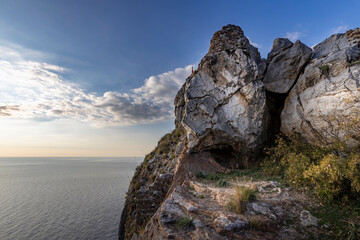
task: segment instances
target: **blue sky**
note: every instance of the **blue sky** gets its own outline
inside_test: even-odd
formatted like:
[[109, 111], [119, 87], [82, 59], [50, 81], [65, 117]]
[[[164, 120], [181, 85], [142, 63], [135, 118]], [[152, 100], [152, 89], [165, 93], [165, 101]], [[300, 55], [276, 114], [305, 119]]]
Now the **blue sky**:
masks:
[[66, 0], [58, 1], [36, 0], [0, 0], [0, 89], [0, 129], [4, 136], [0, 142], [0, 155], [7, 156], [141, 156], [152, 149], [160, 137], [173, 128], [172, 103], [174, 95], [195, 64], [206, 54], [212, 34], [228, 23], [239, 25], [265, 58], [270, 50], [273, 40], [278, 37], [287, 37], [293, 41], [299, 39], [309, 46], [313, 46], [332, 34], [360, 26], [360, 1], [201, 1], [158, 1]]

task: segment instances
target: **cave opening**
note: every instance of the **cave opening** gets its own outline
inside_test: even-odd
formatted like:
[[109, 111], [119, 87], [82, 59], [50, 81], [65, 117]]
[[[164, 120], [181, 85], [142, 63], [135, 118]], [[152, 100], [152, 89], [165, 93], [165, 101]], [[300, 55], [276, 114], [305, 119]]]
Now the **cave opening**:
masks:
[[286, 97], [288, 96], [288, 93], [276, 93], [268, 91], [266, 91], [266, 99], [269, 118], [267, 124], [267, 128], [266, 143], [265, 141], [266, 146], [273, 146], [275, 143], [276, 136], [280, 135], [281, 119], [281, 113], [284, 107]]
[[239, 155], [232, 145], [224, 144], [218, 144], [207, 150], [207, 152], [209, 152], [216, 162], [218, 162], [220, 165], [229, 169], [237, 169], [244, 166], [241, 165], [245, 165], [239, 160]]

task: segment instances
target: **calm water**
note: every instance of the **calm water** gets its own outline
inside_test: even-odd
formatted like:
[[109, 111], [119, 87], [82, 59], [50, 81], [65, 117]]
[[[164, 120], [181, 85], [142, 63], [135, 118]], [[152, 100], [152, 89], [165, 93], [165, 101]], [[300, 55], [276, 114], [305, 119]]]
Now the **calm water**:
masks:
[[126, 192], [134, 170], [143, 158], [0, 158], [0, 240], [24, 239], [28, 240], [57, 239], [67, 240], [76, 239], [117, 239], [118, 226]]

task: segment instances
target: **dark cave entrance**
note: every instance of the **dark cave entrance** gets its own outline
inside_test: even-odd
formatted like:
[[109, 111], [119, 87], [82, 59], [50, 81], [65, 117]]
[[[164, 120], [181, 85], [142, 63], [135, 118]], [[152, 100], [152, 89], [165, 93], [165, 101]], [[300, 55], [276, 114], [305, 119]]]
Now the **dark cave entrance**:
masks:
[[266, 99], [269, 116], [269, 118], [267, 124], [266, 146], [272, 146], [274, 145], [276, 136], [280, 134], [281, 120], [281, 113], [284, 107], [285, 100], [288, 95], [288, 93], [276, 93], [268, 91], [266, 91]]
[[239, 153], [235, 150], [233, 146], [226, 144], [217, 144], [211, 148], [206, 150], [206, 152], [209, 152], [216, 162], [218, 162], [220, 165], [229, 169], [237, 169], [246, 167], [247, 163], [244, 162], [241, 158]]

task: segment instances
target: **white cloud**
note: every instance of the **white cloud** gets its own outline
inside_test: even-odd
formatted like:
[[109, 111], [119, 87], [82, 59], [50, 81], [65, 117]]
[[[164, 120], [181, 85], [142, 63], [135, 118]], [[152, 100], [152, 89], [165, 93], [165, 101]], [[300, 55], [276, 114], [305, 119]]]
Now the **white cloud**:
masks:
[[191, 72], [191, 65], [184, 68], [179, 68], [156, 76], [152, 76], [145, 80], [144, 85], [127, 93], [109, 91], [100, 96], [93, 93], [88, 93], [78, 85], [65, 81], [61, 78], [61, 74], [67, 70], [59, 66], [53, 65], [47, 63], [27, 60], [25, 55], [21, 52], [9, 47], [0, 46], [0, 85], [0, 117], [16, 118], [21, 119], [34, 119], [40, 121], [49, 121], [55, 119], [73, 118], [82, 120], [98, 126], [119, 125], [123, 125], [154, 122], [173, 118], [173, 101], [178, 90]]
[[339, 33], [343, 33], [347, 31], [348, 30], [348, 26], [346, 25], [341, 25], [337, 27], [333, 29], [332, 29], [331, 33], [334, 34]]
[[299, 39], [300, 36], [302, 36], [302, 33], [300, 32], [287, 32], [285, 36], [287, 38], [291, 41], [293, 42]]
[[248, 37], [247, 37], [251, 45], [255, 46], [257, 48], [261, 48], [261, 45], [251, 41], [252, 40]]

